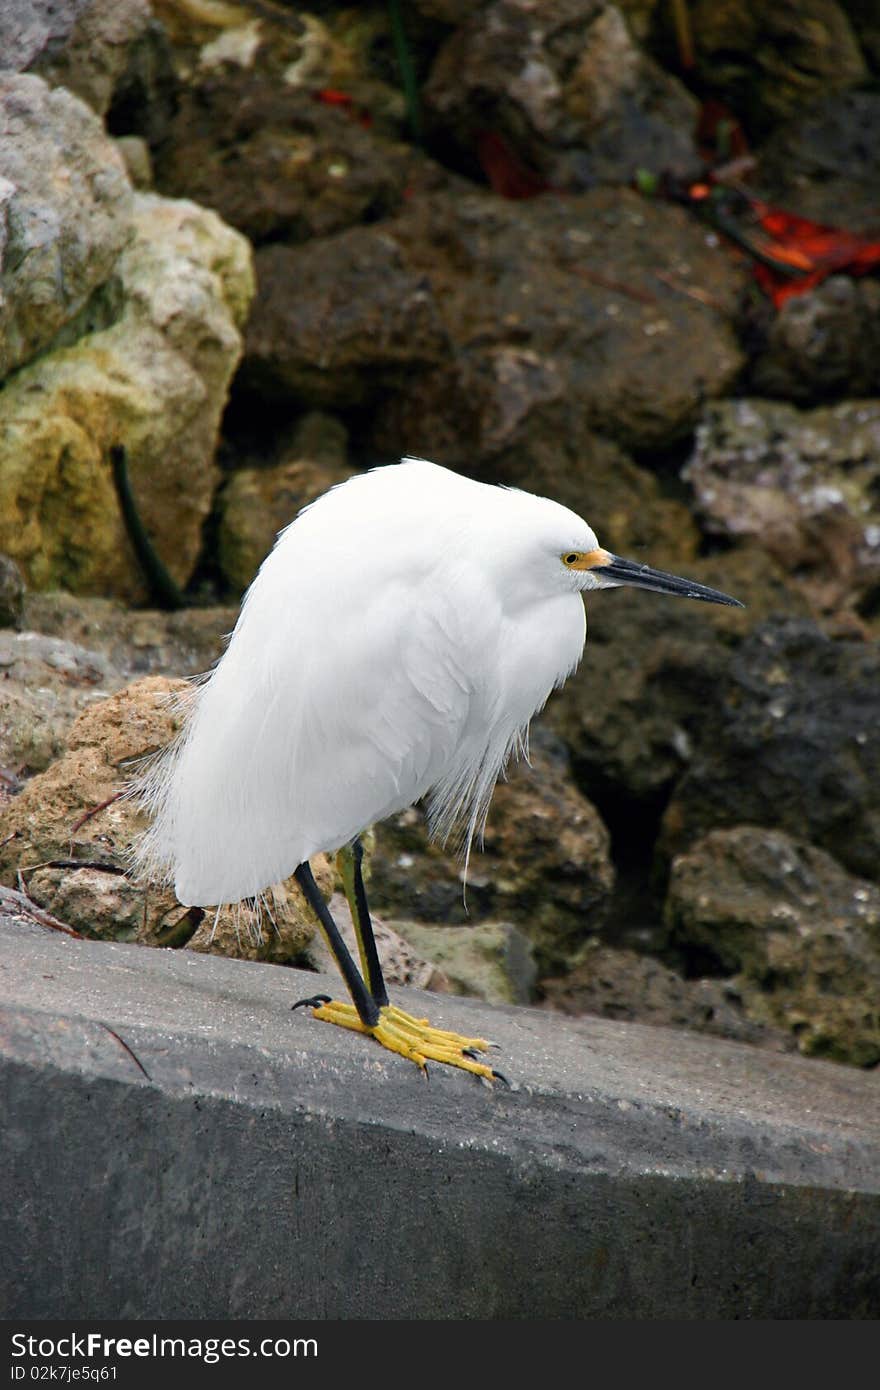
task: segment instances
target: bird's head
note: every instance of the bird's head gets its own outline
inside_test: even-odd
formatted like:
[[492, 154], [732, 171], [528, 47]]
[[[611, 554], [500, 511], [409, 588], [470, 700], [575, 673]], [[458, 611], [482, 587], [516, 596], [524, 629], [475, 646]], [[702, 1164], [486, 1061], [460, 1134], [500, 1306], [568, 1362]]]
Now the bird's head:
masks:
[[531, 576], [536, 587], [582, 592], [625, 586], [632, 586], [659, 593], [737, 607], [743, 607], [739, 600], [702, 584], [617, 555], [601, 547], [595, 533], [585, 521], [567, 508], [549, 500], [510, 490], [511, 513], [505, 520], [514, 538], [509, 554], [529, 553]]

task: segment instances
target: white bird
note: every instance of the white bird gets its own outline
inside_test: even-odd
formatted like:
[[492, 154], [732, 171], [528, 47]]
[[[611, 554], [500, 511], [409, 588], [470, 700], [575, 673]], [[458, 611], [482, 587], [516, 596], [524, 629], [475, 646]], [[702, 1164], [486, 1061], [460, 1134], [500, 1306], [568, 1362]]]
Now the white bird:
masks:
[[[530, 719], [576, 668], [586, 642], [584, 592], [624, 585], [739, 607], [733, 597], [606, 552], [585, 520], [551, 499], [475, 481], [424, 460], [408, 458], [345, 481], [308, 506], [283, 530], [247, 593], [226, 652], [196, 692], [182, 734], [139, 788], [154, 819], [136, 852], [142, 873], [172, 883], [181, 904], [204, 906], [254, 899], [293, 873], [319, 919], [354, 1003], [309, 999], [316, 1016], [362, 1031], [424, 1067], [426, 1059], [444, 1061], [489, 1078], [499, 1075], [475, 1056], [489, 1044], [436, 1030], [389, 1004], [376, 951], [361, 870], [361, 831], [426, 797], [432, 834], [443, 838], [461, 826], [466, 849], [483, 827], [493, 788], [510, 755], [523, 749]], [[313, 880], [308, 861], [318, 851], [337, 852], [362, 959], [359, 973]]]

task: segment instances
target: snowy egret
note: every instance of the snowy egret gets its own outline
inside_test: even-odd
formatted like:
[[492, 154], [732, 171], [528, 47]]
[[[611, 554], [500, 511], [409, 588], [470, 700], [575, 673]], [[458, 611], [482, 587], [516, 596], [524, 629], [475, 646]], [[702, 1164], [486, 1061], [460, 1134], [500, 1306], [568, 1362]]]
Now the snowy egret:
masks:
[[[723, 593], [607, 552], [584, 520], [554, 501], [514, 489], [483, 484], [426, 461], [410, 458], [347, 480], [316, 500], [283, 531], [248, 591], [225, 654], [197, 691], [180, 737], [145, 779], [140, 791], [154, 818], [137, 851], [141, 871], [173, 884], [181, 904], [202, 906], [254, 899], [293, 873], [323, 929], [353, 1002], [311, 999], [315, 1016], [356, 1030], [420, 1064], [442, 1060], [487, 1078], [498, 1075], [477, 1057], [489, 1044], [433, 1028], [389, 1004], [370, 922], [358, 838], [362, 830], [426, 797], [432, 833], [443, 838], [460, 826], [466, 854], [484, 824], [493, 787], [509, 756], [523, 748], [529, 721], [580, 661], [586, 634], [583, 593], [624, 585], [727, 605], [742, 606]], [[362, 964], [359, 972], [317, 887], [307, 861], [318, 851], [337, 852]]]

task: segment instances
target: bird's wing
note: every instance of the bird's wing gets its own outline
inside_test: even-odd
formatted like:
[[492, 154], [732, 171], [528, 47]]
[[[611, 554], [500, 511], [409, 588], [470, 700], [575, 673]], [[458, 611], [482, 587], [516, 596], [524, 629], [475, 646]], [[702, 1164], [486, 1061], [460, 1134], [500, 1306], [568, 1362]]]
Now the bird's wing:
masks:
[[370, 824], [412, 803], [434, 784], [454, 756], [472, 712], [474, 689], [467, 677], [455, 607], [438, 601], [438, 591], [408, 580], [387, 580], [372, 591], [310, 585], [308, 601], [268, 583], [259, 588], [262, 573], [250, 594], [226, 655], [198, 693], [186, 734], [157, 775], [153, 798], [157, 813], [145, 855], [172, 877], [181, 901], [205, 905], [252, 896], [287, 876], [314, 852], [338, 848]]

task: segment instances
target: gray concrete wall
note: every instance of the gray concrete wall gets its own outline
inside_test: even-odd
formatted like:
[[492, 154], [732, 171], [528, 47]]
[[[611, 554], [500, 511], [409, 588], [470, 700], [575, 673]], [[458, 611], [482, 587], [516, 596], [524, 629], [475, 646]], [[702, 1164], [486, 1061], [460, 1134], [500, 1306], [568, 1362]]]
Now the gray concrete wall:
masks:
[[0, 1316], [58, 1318], [543, 1318], [870, 1317], [880, 1310], [880, 1077], [666, 1030], [551, 1015], [402, 990], [395, 1000], [445, 1026], [493, 1037], [513, 1089], [487, 1086], [451, 1069], [432, 1067], [430, 1080], [368, 1040], [289, 1010], [294, 1000], [337, 981], [272, 966], [75, 940], [11, 919], [0, 924]]

